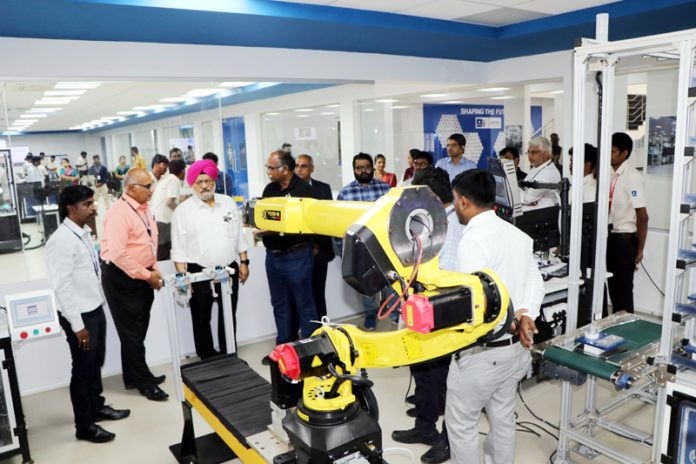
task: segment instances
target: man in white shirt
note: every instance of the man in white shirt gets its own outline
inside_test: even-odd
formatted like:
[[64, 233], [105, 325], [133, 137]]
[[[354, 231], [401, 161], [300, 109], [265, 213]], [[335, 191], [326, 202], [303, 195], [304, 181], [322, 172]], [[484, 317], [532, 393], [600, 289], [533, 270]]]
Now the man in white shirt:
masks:
[[[595, 176], [595, 169], [597, 161], [597, 150], [592, 144], [585, 143], [584, 148], [583, 183], [583, 203], [594, 203], [596, 199], [597, 183]], [[570, 160], [570, 168], [571, 174], [573, 169], [572, 165], [573, 161], [573, 149], [572, 146], [569, 150]]]
[[[551, 160], [551, 143], [544, 136], [530, 140], [527, 154], [532, 167], [523, 182], [554, 183], [559, 183], [561, 179], [560, 173]], [[556, 195], [553, 190], [545, 189], [537, 189], [527, 188], [522, 191], [522, 195], [523, 211], [544, 208], [554, 206], [558, 204]]]
[[633, 278], [635, 270], [642, 260], [647, 235], [649, 218], [647, 212], [642, 175], [627, 162], [633, 147], [632, 139], [626, 133], [613, 133], [612, 140], [611, 165], [614, 171], [609, 194], [609, 219], [610, 231], [607, 243], [607, 271], [614, 275], [608, 279], [608, 286], [613, 312], [624, 310], [631, 313], [634, 311], [633, 293]]
[[150, 207], [156, 220], [159, 233], [158, 240], [157, 260], [162, 261], [170, 258], [171, 246], [171, 222], [173, 213], [179, 202], [179, 198], [186, 165], [182, 159], [172, 160], [168, 165], [169, 173], [161, 173], [150, 201]]
[[78, 177], [82, 177], [87, 175], [89, 166], [88, 167], [87, 153], [86, 151], [82, 151], [77, 159], [76, 158], [75, 167], [78, 172]]
[[[237, 295], [240, 280], [243, 284], [249, 276], [249, 261], [247, 255], [247, 245], [236, 203], [230, 197], [215, 193], [215, 181], [218, 175], [218, 167], [211, 160], [199, 160], [188, 168], [187, 181], [195, 194], [176, 208], [172, 217], [172, 247], [171, 256], [178, 272], [189, 272], [194, 273], [217, 265], [230, 266], [237, 271], [233, 277], [232, 312], [236, 339], [236, 317]], [[209, 282], [192, 283], [190, 304], [196, 352], [202, 360], [227, 351], [225, 335], [220, 283], [215, 286], [218, 297], [214, 297]], [[218, 308], [218, 341], [220, 352], [215, 350], [210, 324], [212, 305], [216, 300]]]
[[533, 343], [533, 334], [537, 332], [534, 321], [538, 314], [544, 295], [543, 281], [534, 258], [532, 239], [513, 225], [498, 217], [493, 210], [496, 184], [491, 172], [479, 170], [470, 170], [460, 175], [454, 182], [454, 206], [460, 222], [466, 225], [458, 250], [458, 272], [468, 273], [488, 269], [492, 270], [507, 288], [516, 316], [511, 328], [512, 335], [506, 335], [479, 348], [462, 351], [454, 357], [448, 375], [445, 419], [451, 448], [452, 462], [471, 464], [480, 462], [478, 423], [481, 409], [485, 407], [490, 426], [484, 445], [485, 462], [493, 464], [511, 464], [514, 460], [516, 426], [514, 420], [515, 394], [518, 383], [531, 368], [531, 357], [527, 350]]
[[97, 215], [92, 190], [85, 186], [66, 186], [59, 196], [59, 213], [64, 220], [46, 244], [46, 262], [49, 283], [55, 294], [60, 314], [60, 323], [65, 333], [72, 357], [72, 373], [70, 385], [70, 393], [75, 419], [76, 435], [77, 439], [100, 443], [113, 440], [115, 436], [94, 423], [101, 420], [118, 420], [129, 416], [130, 410], [117, 410], [105, 405], [102, 386], [101, 369], [104, 363], [106, 343], [106, 321], [103, 309], [104, 297], [101, 287], [99, 261], [90, 236], [92, 231], [86, 224]]

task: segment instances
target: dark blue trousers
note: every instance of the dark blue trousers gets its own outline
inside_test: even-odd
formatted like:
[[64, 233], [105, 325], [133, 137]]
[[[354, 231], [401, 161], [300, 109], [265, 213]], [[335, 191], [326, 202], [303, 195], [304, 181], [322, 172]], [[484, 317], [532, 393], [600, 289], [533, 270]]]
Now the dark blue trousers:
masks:
[[303, 338], [309, 337], [318, 326], [313, 320], [317, 320], [317, 313], [313, 297], [313, 287], [312, 282], [314, 257], [312, 247], [309, 242], [306, 246], [281, 254], [275, 254], [271, 250], [267, 250], [265, 263], [277, 332], [276, 344], [286, 343], [297, 339], [297, 333], [293, 329], [293, 312], [296, 312], [296, 320], [299, 320], [300, 331]]

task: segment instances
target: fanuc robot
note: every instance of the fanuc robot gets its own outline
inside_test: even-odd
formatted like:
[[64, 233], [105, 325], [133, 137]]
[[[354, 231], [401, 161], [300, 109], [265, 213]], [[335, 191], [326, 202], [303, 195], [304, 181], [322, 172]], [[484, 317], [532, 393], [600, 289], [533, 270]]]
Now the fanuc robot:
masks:
[[366, 369], [412, 365], [450, 355], [482, 342], [494, 340], [509, 330], [512, 312], [507, 291], [495, 274], [485, 269], [471, 275], [439, 270], [438, 253], [444, 242], [447, 228], [446, 213], [440, 201], [428, 187], [395, 188], [374, 203], [318, 200], [306, 198], [276, 198], [253, 200], [247, 203], [244, 214], [247, 224], [262, 230], [288, 234], [319, 234], [343, 239], [342, 272], [345, 281], [362, 295], [373, 295], [390, 285], [400, 297], [388, 305], [402, 303], [405, 329], [384, 333], [365, 332], [353, 326], [324, 323], [310, 338], [277, 346], [271, 354], [272, 401], [287, 412], [282, 423], [294, 450], [274, 459], [274, 463], [382, 463], [382, 447], [376, 399], [371, 391]]

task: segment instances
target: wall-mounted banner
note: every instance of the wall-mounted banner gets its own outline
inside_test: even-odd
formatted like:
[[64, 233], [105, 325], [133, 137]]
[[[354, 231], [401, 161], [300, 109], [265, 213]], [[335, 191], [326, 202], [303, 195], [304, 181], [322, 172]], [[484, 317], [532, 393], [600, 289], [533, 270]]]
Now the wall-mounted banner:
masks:
[[505, 146], [504, 119], [504, 107], [500, 105], [452, 105], [424, 104], [424, 119], [425, 149], [433, 153], [434, 161], [447, 156], [446, 143], [449, 136], [456, 133], [462, 133], [466, 138], [467, 142], [464, 157], [476, 163], [481, 168], [487, 168], [487, 158], [492, 156]]
[[[245, 200], [249, 197], [247, 162], [245, 130], [244, 117], [222, 119], [223, 133], [225, 173], [227, 174], [225, 180], [232, 183], [231, 193], [233, 197], [242, 196]], [[229, 186], [226, 191], [230, 191]]]

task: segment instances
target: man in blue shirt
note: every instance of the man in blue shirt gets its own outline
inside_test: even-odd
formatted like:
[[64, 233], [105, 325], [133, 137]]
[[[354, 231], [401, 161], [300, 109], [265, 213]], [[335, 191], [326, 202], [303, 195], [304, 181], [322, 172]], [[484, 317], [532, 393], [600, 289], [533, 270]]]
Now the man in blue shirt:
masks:
[[108, 170], [105, 166], [101, 164], [99, 155], [93, 155], [93, 165], [88, 169], [88, 174], [94, 177], [95, 186], [94, 187], [95, 194], [94, 195], [94, 200], [102, 205], [103, 205], [104, 210], [108, 209], [110, 205], [110, 200], [107, 183], [109, 177]]
[[448, 174], [450, 179], [454, 179], [458, 175], [463, 172], [477, 167], [475, 163], [465, 158], [464, 155], [466, 143], [466, 139], [463, 134], [455, 133], [448, 138], [446, 147], [448, 156], [437, 161], [436, 166], [445, 170]]
[[[373, 159], [369, 154], [362, 153], [355, 155], [352, 162], [355, 180], [342, 188], [337, 196], [337, 200], [373, 202], [385, 194], [389, 192], [390, 188], [388, 184], [374, 178], [374, 170]], [[370, 331], [375, 330], [376, 326], [376, 318], [380, 303], [381, 295], [381, 291], [375, 295], [362, 297], [363, 306], [365, 314], [364, 329]]]
[[[215, 193], [231, 196], [233, 196], [232, 183], [233, 185], [232, 179], [229, 175], [224, 168], [221, 169], [216, 181]], [[203, 159], [212, 160], [219, 168], [218, 164], [219, 160], [217, 155], [211, 152], [207, 152], [203, 157]]]

